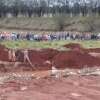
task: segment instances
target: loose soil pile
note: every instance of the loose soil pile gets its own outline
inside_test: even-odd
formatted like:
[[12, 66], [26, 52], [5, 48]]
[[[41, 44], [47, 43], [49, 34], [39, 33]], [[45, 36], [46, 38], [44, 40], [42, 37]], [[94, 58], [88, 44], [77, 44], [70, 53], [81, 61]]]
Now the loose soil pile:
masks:
[[83, 49], [83, 48], [80, 44], [74, 43], [69, 43], [71, 44], [67, 44], [63, 46], [67, 48], [73, 49], [77, 48], [78, 49]]
[[91, 48], [87, 49], [83, 48], [80, 44], [76, 43], [72, 43], [64, 45], [64, 47], [68, 48], [74, 51], [80, 51], [81, 52], [82, 51], [87, 53], [91, 52], [100, 53], [100, 48]]

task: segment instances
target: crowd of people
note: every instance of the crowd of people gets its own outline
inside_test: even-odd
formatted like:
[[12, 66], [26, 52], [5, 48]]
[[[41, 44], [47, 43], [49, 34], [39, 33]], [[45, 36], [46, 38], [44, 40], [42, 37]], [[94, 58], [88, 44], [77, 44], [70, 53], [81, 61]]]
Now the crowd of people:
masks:
[[83, 32], [85, 33], [75, 32], [46, 32], [42, 33], [44, 32], [40, 33], [28, 32], [23, 33], [25, 32], [22, 33], [14, 32], [0, 32], [0, 40], [16, 40], [14, 41], [18, 40], [22, 40], [37, 41], [46, 41], [61, 40], [96, 40], [100, 39], [100, 33], [90, 33], [88, 32], [89, 33], [85, 32], [87, 33]]

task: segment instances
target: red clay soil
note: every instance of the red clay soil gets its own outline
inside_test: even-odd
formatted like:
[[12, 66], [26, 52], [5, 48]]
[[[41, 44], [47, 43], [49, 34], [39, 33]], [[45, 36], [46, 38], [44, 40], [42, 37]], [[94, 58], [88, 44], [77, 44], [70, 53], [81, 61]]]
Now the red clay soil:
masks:
[[43, 49], [39, 52], [41, 53], [41, 57], [46, 60], [50, 60], [51, 61], [53, 57], [54, 59], [54, 55], [55, 56], [60, 52], [54, 49]]
[[[54, 66], [58, 68], [76, 68], [91, 67], [100, 66], [100, 58], [91, 56], [89, 53], [90, 52], [100, 52], [100, 51], [99, 47], [98, 49], [86, 49], [82, 48], [79, 44], [69, 44], [67, 45], [66, 46], [66, 47], [72, 49], [69, 51], [58, 51], [54, 49], [50, 49], [34, 50], [29, 50], [29, 58], [32, 64], [36, 69], [41, 70], [46, 70], [51, 69], [52, 66]], [[20, 71], [25, 70], [25, 71], [30, 70], [28, 71], [32, 70], [32, 66], [30, 65], [28, 61], [24, 63], [23, 64], [24, 56], [22, 52], [22, 50], [18, 50], [16, 51], [17, 61], [22, 63], [18, 65], [20, 66], [15, 68], [13, 64], [8, 66], [3, 65], [5, 64], [0, 64], [1, 67], [0, 68], [1, 72], [2, 70], [7, 71], [13, 70], [11, 71], [18, 71], [16, 70]], [[0, 48], [0, 61], [5, 61], [9, 62], [8, 55], [8, 49], [1, 45]]]
[[100, 48], [91, 48], [87, 49], [83, 48], [80, 44], [76, 43], [69, 43], [71, 44], [67, 44], [63, 46], [72, 50], [79, 51], [83, 51], [87, 53], [91, 52], [100, 53]]
[[[30, 51], [29, 54], [30, 61], [31, 61], [33, 65], [37, 68], [42, 67], [40, 68], [45, 67], [46, 67], [45, 63], [46, 59], [43, 59], [41, 56], [41, 55], [40, 51]], [[49, 66], [50, 65], [47, 65], [47, 69]], [[45, 58], [45, 57], [44, 56], [44, 58]]]
[[72, 43], [64, 45], [64, 47], [71, 49], [83, 49], [83, 48], [80, 44], [76, 43]]
[[0, 46], [0, 61], [8, 61], [9, 60], [8, 57], [8, 50], [5, 46], [1, 45]]
[[89, 53], [90, 52], [100, 53], [100, 48], [91, 48], [89, 49], [85, 49], [85, 51]]
[[[33, 66], [38, 70], [47, 70], [51, 69], [52, 65], [51, 62], [54, 56], [55, 57], [59, 52], [57, 50], [51, 49], [43, 49], [38, 51], [36, 50], [29, 50], [29, 58]], [[27, 61], [24, 63], [23, 64], [24, 58], [24, 54], [23, 56], [22, 50], [17, 50], [16, 52], [17, 62], [21, 62], [21, 64], [20, 64], [16, 67], [14, 67], [14, 64], [6, 66], [4, 64], [0, 64], [1, 68], [0, 66], [0, 71], [6, 72], [7, 70], [7, 72], [12, 71], [32, 71], [32, 67], [28, 61]], [[2, 53], [1, 55], [0, 54], [0, 59], [1, 61], [5, 61], [9, 62], [9, 59], [7, 57], [8, 57], [8, 51], [5, 53], [4, 49], [5, 49], [5, 47], [2, 49], [0, 49]], [[2, 54], [4, 54], [5, 54], [5, 55], [6, 57], [2, 56]], [[8, 59], [4, 59], [6, 58], [7, 58]]]
[[78, 68], [89, 67], [100, 66], [100, 59], [92, 56], [86, 53], [84, 53], [77, 51], [68, 51], [66, 52], [62, 52], [58, 54], [58, 55], [54, 57], [53, 62], [54, 62], [54, 66], [58, 68]]
[[88, 67], [100, 66], [100, 58], [97, 58], [92, 56], [87, 53], [90, 52], [93, 50], [95, 51], [93, 52], [97, 52], [97, 50], [98, 50], [99, 53], [99, 49], [85, 49], [81, 46], [78, 44], [69, 44], [65, 46], [67, 47], [68, 49], [68, 47], [72, 49], [71, 51], [67, 51], [63, 52], [63, 51], [58, 52], [57, 50], [49, 49], [45, 49], [38, 51], [31, 51], [30, 54], [30, 59], [34, 65], [38, 68], [39, 66], [40, 70], [42, 66], [44, 70], [45, 69], [51, 69], [52, 65], [51, 64], [44, 63], [47, 61], [51, 61], [53, 63], [53, 67], [54, 66], [58, 68], [82, 68], [87, 66]]
[[59, 52], [57, 50], [49, 49], [45, 49], [43, 50], [38, 51], [34, 50], [30, 50], [29, 52], [29, 56], [30, 60], [35, 67], [39, 69], [45, 69], [43, 68], [47, 69], [51, 69], [52, 63], [51, 65], [51, 61]]
[[11, 81], [0, 85], [0, 99], [3, 100], [100, 100], [100, 76], [79, 76], [81, 77], [75, 76], [70, 76], [70, 77], [59, 79], [49, 79], [51, 78], [45, 79], [39, 79], [35, 80], [21, 81], [22, 80], [16, 81]]

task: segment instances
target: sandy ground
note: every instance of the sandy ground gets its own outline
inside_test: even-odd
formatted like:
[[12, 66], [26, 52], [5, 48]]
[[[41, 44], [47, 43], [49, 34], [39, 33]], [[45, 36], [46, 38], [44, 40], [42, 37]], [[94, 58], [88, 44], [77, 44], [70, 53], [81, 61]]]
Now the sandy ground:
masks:
[[2, 84], [0, 84], [0, 100], [100, 100], [100, 76], [78, 76], [80, 75], [66, 77], [64, 78], [53, 78], [47, 77], [49, 78], [45, 77], [50, 74], [46, 71], [47, 72], [36, 73], [37, 76], [42, 75], [42, 78], [33, 79], [29, 80], [19, 80], [9, 81]]

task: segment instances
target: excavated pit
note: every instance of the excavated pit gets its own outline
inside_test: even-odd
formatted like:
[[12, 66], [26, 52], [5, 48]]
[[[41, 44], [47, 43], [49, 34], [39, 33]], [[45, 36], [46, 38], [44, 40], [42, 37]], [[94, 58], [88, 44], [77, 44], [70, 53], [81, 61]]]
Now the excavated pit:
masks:
[[[14, 62], [9, 60], [9, 55], [8, 53], [9, 49], [1, 45], [0, 46], [0, 72], [7, 72], [12, 71], [10, 72], [17, 71], [32, 71], [36, 69], [37, 70], [51, 70], [52, 66], [53, 66], [60, 69], [71, 68], [78, 69], [86, 67], [96, 67], [94, 66], [99, 67], [100, 65], [100, 57], [95, 57], [97, 56], [90, 54], [93, 53], [100, 53], [100, 48], [93, 49], [95, 48], [90, 49], [86, 49], [81, 46], [82, 45], [72, 43], [70, 44], [65, 45], [63, 46], [70, 49], [70, 51], [60, 51], [53, 49], [51, 49], [47, 48], [49, 49], [33, 50], [28, 50], [29, 54], [29, 58], [31, 63], [33, 64], [31, 66], [30, 63], [28, 61], [24, 62], [24, 55], [22, 51], [24, 50], [16, 50], [16, 54], [15, 52], [16, 57], [16, 61]], [[33, 67], [35, 68], [32, 68]]]

